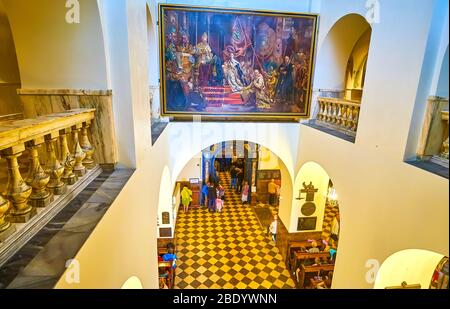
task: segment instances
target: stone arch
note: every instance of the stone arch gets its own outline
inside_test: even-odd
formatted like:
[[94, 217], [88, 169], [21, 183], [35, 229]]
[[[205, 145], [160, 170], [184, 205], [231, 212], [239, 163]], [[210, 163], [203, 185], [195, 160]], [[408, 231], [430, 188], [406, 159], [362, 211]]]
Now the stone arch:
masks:
[[317, 57], [317, 61], [315, 83], [315, 88], [321, 89], [342, 90], [345, 88], [345, 80], [348, 63], [354, 49], [358, 42], [364, 35], [367, 31], [371, 31], [371, 26], [363, 16], [353, 13], [341, 17], [331, 28], [325, 37]]
[[2, 0], [6, 12], [10, 22], [16, 48], [19, 68], [23, 88], [50, 89], [108, 89], [107, 70], [104, 41], [99, 9], [97, 1], [79, 0], [80, 16], [80, 23], [70, 23], [66, 18], [69, 9], [63, 5], [57, 5], [51, 0], [36, 1], [10, 0]]
[[406, 282], [408, 284], [420, 284], [422, 289], [428, 289], [435, 269], [438, 264], [444, 257], [444, 255], [431, 251], [418, 249], [408, 249], [393, 253], [384, 261], [378, 270], [375, 281], [374, 288], [377, 289], [383, 289], [387, 287], [400, 286], [402, 282]]
[[142, 283], [141, 281], [138, 277], [134, 276], [132, 276], [122, 285], [121, 289], [143, 289]]
[[[279, 154], [280, 152], [273, 149], [274, 145], [266, 141], [261, 143], [255, 139], [250, 140], [246, 139], [244, 140], [256, 144], [263, 146], [272, 152], [279, 159], [282, 183], [280, 194], [279, 217], [284, 225], [289, 225], [290, 219], [293, 195], [292, 174], [288, 164], [284, 160], [284, 156]], [[189, 162], [190, 158], [195, 156], [198, 152], [193, 153], [189, 159], [183, 158], [183, 164], [181, 168], [176, 170], [172, 174], [172, 184], [171, 188], [173, 188], [177, 179], [183, 168]], [[220, 140], [215, 143], [202, 143], [202, 149], [207, 149], [213, 145], [220, 144], [223, 142], [231, 141], [226, 139], [224, 140]], [[241, 138], [236, 140], [241, 141]]]

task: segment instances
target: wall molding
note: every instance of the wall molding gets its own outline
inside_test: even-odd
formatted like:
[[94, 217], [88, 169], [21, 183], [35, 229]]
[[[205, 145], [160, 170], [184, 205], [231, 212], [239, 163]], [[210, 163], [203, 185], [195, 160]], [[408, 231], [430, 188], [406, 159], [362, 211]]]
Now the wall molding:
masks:
[[112, 90], [98, 90], [76, 89], [27, 89], [23, 88], [21, 89], [17, 89], [17, 94], [20, 95], [64, 95], [85, 96], [112, 96]]

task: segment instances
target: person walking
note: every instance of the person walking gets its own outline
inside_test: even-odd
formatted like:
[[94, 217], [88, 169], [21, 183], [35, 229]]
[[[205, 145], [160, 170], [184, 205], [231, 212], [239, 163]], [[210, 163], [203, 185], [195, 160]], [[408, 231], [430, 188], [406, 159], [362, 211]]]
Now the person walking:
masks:
[[277, 192], [279, 192], [279, 186], [276, 184], [274, 179], [270, 179], [272, 180], [268, 183], [269, 203], [272, 206], [276, 206]]
[[244, 173], [242, 169], [238, 169], [237, 176], [236, 174], [237, 182], [237, 190], [236, 188], [237, 193], [242, 193], [242, 188], [244, 176]]
[[217, 195], [217, 191], [215, 187], [212, 183], [209, 183], [208, 188], [208, 194], [207, 198], [208, 202], [208, 209], [210, 212], [214, 212], [215, 210], [215, 206]]
[[206, 182], [205, 182], [202, 187], [202, 191], [201, 192], [202, 196], [201, 203], [202, 206], [206, 206], [207, 204], [208, 188], [208, 186]]
[[237, 180], [236, 176], [237, 174], [237, 170], [233, 163], [233, 165], [231, 167], [230, 174], [231, 178], [230, 189], [237, 189]]
[[192, 200], [192, 192], [186, 185], [182, 190], [181, 194], [181, 198], [184, 209], [184, 212], [187, 213], [189, 209], [189, 206]]
[[276, 242], [277, 226], [277, 215], [274, 215], [273, 221], [271, 223], [269, 227], [269, 232], [272, 236], [273, 241]]
[[242, 188], [242, 202], [243, 204], [247, 204], [248, 202], [249, 191], [250, 189], [247, 181], [244, 181], [244, 184]]

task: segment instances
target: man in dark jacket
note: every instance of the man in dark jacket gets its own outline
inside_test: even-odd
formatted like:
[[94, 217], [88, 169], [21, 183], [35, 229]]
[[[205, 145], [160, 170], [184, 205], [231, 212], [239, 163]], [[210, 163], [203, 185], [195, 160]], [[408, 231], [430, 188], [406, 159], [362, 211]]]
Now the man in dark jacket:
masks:
[[207, 199], [208, 205], [208, 209], [211, 213], [212, 210], [213, 212], [215, 211], [215, 207], [217, 195], [217, 191], [214, 185], [210, 182], [208, 185], [208, 194]]
[[236, 174], [237, 182], [237, 192], [240, 193], [242, 192], [242, 186], [244, 177], [244, 173], [242, 169], [238, 169], [237, 176]]

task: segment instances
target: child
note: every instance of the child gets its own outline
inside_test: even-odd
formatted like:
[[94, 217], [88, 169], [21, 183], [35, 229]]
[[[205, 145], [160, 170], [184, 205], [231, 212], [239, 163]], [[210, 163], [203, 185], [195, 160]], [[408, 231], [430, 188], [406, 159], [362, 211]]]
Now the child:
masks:
[[242, 202], [243, 204], [247, 204], [248, 202], [249, 186], [247, 182], [248, 181], [244, 181], [244, 184], [242, 190]]
[[223, 206], [223, 200], [221, 198], [217, 198], [216, 201], [216, 211], [218, 212], [222, 212]]
[[218, 197], [223, 201], [224, 201], [225, 193], [225, 191], [222, 185], [219, 182], [218, 189]]

